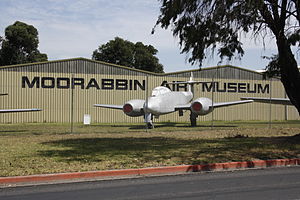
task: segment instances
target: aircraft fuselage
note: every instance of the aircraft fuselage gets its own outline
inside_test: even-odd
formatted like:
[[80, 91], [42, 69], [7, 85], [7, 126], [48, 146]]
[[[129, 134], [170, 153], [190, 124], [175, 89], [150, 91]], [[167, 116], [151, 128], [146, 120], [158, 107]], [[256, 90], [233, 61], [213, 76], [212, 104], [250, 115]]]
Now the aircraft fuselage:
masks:
[[157, 116], [170, 113], [175, 111], [175, 107], [179, 105], [185, 105], [189, 103], [192, 100], [193, 96], [192, 92], [175, 92], [171, 91], [166, 93], [157, 95], [153, 95], [148, 98], [144, 105], [144, 110], [147, 112], [151, 113], [156, 116]]

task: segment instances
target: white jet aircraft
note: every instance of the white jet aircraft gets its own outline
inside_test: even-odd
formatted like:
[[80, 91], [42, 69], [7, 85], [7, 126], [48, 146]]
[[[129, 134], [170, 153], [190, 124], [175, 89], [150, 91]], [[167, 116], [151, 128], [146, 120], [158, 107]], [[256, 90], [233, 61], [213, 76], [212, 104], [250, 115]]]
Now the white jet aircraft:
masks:
[[[33, 108], [29, 109], [0, 109], [0, 113], [6, 113], [21, 112], [30, 112], [37, 111], [41, 111], [41, 109]], [[4, 96], [9, 94], [0, 94], [0, 96]]]
[[194, 84], [199, 84], [204, 82], [193, 81], [193, 77], [191, 73], [190, 80], [186, 82], [182, 82], [168, 83], [169, 84], [188, 84], [188, 91], [184, 92], [180, 91], [171, 91], [168, 87], [160, 86], [153, 89], [150, 97], [145, 100], [141, 99], [133, 99], [126, 102], [122, 105], [95, 104], [94, 105], [95, 107], [99, 107], [115, 109], [123, 110], [124, 113], [129, 116], [132, 117], [144, 116], [144, 118], [147, 128], [153, 128], [153, 124], [152, 122], [153, 116], [157, 118], [161, 115], [168, 114], [177, 111], [179, 112], [179, 116], [183, 116], [183, 110], [191, 110], [190, 116], [191, 126], [196, 126], [196, 120], [199, 115], [205, 115], [213, 111], [214, 108], [218, 108], [228, 106], [253, 102], [253, 100], [247, 100], [228, 102], [224, 102], [214, 103], [210, 98], [203, 97], [193, 100], [194, 95], [193, 92], [193, 88]]

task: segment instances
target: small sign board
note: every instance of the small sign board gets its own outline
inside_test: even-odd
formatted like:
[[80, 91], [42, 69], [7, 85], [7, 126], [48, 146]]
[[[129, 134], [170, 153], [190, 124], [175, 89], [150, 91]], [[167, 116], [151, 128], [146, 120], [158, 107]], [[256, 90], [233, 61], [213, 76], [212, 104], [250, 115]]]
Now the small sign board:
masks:
[[91, 123], [91, 115], [89, 114], [84, 114], [84, 123], [83, 121], [84, 125], [90, 125]]

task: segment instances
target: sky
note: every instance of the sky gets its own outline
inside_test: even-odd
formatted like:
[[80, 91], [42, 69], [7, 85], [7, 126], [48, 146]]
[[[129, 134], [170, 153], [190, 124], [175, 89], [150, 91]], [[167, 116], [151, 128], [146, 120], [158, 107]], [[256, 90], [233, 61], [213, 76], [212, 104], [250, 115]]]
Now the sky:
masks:
[[[163, 64], [165, 72], [173, 72], [194, 69], [198, 69], [200, 65], [192, 65], [187, 62], [187, 55], [180, 52], [179, 40], [172, 35], [171, 29], [166, 30], [159, 27], [155, 28], [155, 34], [150, 34], [160, 13], [160, 2], [156, 0], [50, 0], [0, 0], [0, 35], [5, 36], [4, 31], [7, 26], [11, 25], [16, 21], [21, 21], [34, 26], [39, 31], [39, 52], [48, 54], [48, 60], [56, 60], [82, 57], [91, 59], [93, 51], [97, 49], [100, 45], [104, 44], [116, 37], [120, 37], [131, 42], [142, 42], [148, 45], [153, 45], [158, 51], [157, 56], [161, 64]], [[261, 56], [270, 56], [276, 53], [276, 49], [275, 42], [271, 39], [265, 41], [265, 47], [260, 40], [255, 42], [253, 38], [244, 36], [242, 40], [245, 54], [241, 60], [225, 61], [221, 63], [219, 57], [215, 56], [211, 56], [203, 62], [202, 67], [210, 67], [218, 65], [230, 64], [236, 66], [252, 70], [259, 70], [264, 69], [268, 62]], [[298, 54], [297, 59], [299, 65], [300, 61]]]

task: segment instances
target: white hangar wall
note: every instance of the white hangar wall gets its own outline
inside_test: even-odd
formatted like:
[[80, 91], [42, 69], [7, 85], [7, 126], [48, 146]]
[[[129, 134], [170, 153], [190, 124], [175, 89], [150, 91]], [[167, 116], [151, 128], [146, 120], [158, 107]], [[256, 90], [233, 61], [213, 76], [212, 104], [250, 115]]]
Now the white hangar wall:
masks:
[[[195, 98], [202, 97], [207, 97], [212, 99], [216, 102], [233, 101], [238, 100], [242, 97], [285, 97], [285, 93], [280, 81], [275, 79], [269, 80], [264, 80], [262, 74], [248, 70], [231, 66], [223, 66], [171, 73], [161, 74], [152, 73], [82, 58], [73, 59], [0, 67], [0, 93], [8, 93], [9, 95], [0, 97], [0, 108], [40, 108], [44, 111], [31, 113], [13, 113], [1, 114], [0, 123], [46, 122], [82, 122], [84, 114], [91, 114], [92, 122], [103, 123], [128, 122], [143, 122], [143, 117], [134, 118], [126, 116], [123, 111], [92, 107], [95, 103], [112, 104], [122, 104], [131, 99], [145, 99], [154, 87], [159, 86], [164, 82], [181, 81], [188, 80], [192, 71], [195, 80], [213, 82], [195, 86]], [[252, 103], [216, 109], [213, 115], [214, 120], [269, 120], [271, 111], [272, 120], [300, 119], [294, 106], [272, 105], [257, 103]], [[189, 121], [189, 111], [185, 111], [184, 116], [179, 117], [178, 112], [162, 116], [154, 121]], [[198, 121], [212, 120], [212, 114], [198, 117]], [[185, 86], [180, 84], [179, 88], [170, 86], [174, 90], [184, 90]]]

